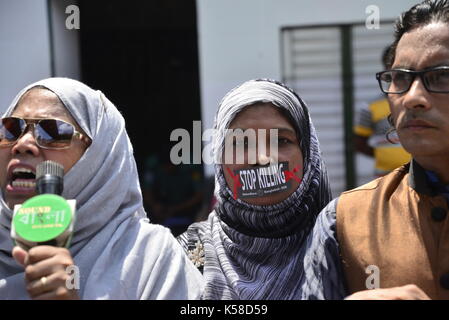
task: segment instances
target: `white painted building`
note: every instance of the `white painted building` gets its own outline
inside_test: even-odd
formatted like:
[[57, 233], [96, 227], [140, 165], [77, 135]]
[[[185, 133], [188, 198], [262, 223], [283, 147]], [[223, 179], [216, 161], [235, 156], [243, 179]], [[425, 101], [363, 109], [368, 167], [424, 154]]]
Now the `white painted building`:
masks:
[[[219, 101], [231, 88], [247, 80], [260, 77], [265, 77], [282, 80], [298, 91], [308, 104], [321, 143], [321, 147], [328, 169], [334, 196], [346, 188], [343, 119], [342, 54], [342, 27], [346, 26], [351, 34], [352, 42], [354, 85], [354, 107], [356, 111], [366, 100], [376, 97], [380, 92], [373, 74], [382, 69], [380, 56], [383, 49], [387, 43], [392, 41], [393, 28], [392, 23], [400, 13], [410, 8], [418, 0], [313, 0], [197, 0], [198, 20], [202, 117], [204, 127], [209, 128], [213, 125], [214, 115]], [[362, 155], [356, 155], [357, 178], [355, 183], [359, 184], [370, 179], [373, 169], [373, 161]], [[378, 11], [381, 24], [379, 29], [366, 29], [365, 22], [373, 14], [373, 5]], [[212, 174], [212, 168], [208, 167], [206, 171]]]
[[77, 3], [76, 1], [58, 0], [0, 0], [0, 112], [4, 111], [20, 89], [35, 81], [52, 76], [62, 76], [80, 79], [78, 30], [66, 30], [65, 25], [66, 16], [65, 9], [69, 4]]

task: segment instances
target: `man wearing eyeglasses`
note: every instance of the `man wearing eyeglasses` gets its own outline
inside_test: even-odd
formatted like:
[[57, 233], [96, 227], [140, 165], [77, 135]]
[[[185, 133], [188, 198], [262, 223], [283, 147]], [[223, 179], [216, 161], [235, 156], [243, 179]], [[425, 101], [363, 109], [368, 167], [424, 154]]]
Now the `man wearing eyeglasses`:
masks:
[[411, 162], [380, 178], [358, 188], [343, 193], [322, 211], [308, 240], [308, 248], [304, 262], [305, 266], [304, 298], [315, 299], [449, 299], [449, 223], [447, 215], [449, 198], [449, 0], [426, 0], [402, 14], [396, 25], [395, 39], [391, 48], [391, 57], [388, 70], [376, 74], [381, 90], [388, 95], [393, 123], [403, 147], [413, 156]]

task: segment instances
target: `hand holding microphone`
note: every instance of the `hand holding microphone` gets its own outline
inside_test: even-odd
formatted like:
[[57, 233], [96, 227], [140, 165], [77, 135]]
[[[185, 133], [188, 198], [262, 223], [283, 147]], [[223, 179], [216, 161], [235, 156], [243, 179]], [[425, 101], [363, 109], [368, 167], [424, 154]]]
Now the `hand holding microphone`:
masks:
[[18, 263], [24, 266], [25, 270], [26, 289], [32, 299], [79, 299], [77, 292], [74, 288], [69, 289], [67, 283], [69, 276], [66, 271], [68, 267], [75, 264], [68, 249], [74, 228], [76, 200], [66, 200], [61, 196], [63, 189], [63, 180], [64, 170], [61, 164], [51, 161], [44, 161], [36, 167], [36, 190], [38, 195], [27, 200], [21, 205], [15, 205], [11, 229], [11, 235], [16, 245], [13, 250], [12, 255]]
[[75, 220], [75, 200], [66, 200], [62, 197], [64, 168], [58, 163], [51, 161], [45, 161], [36, 166], [36, 190], [38, 195], [27, 200], [21, 205], [16, 205], [14, 209], [14, 215], [12, 220], [11, 235], [17, 245], [26, 250], [38, 245], [50, 245], [60, 247], [69, 247]]

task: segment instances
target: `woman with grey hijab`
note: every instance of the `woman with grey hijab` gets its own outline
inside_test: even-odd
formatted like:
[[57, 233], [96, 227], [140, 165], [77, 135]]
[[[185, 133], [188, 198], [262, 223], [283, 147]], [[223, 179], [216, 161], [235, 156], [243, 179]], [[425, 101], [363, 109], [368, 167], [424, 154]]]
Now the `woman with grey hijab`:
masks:
[[[215, 177], [217, 205], [206, 221], [193, 224], [178, 239], [191, 258], [203, 273], [206, 283], [203, 299], [301, 299], [301, 282], [303, 278], [302, 261], [304, 254], [304, 240], [313, 226], [316, 216], [331, 198], [325, 166], [321, 158], [318, 140], [305, 103], [290, 89], [278, 82], [266, 79], [259, 79], [246, 82], [230, 91], [221, 101], [215, 120], [216, 137], [213, 148], [216, 158], [220, 160], [215, 165]], [[239, 144], [227, 139], [229, 130], [240, 129], [268, 130], [277, 129], [278, 152], [275, 158], [258, 144], [256, 164], [250, 164], [249, 157], [250, 142], [245, 142], [245, 160], [243, 164], [227, 163], [223, 156], [228, 146]], [[242, 189], [251, 187], [251, 181], [244, 179], [250, 173], [258, 183], [258, 188], [252, 196], [245, 197]], [[258, 178], [253, 172], [266, 173], [272, 187], [278, 181], [280, 188], [267, 190], [264, 178]], [[281, 165], [286, 166], [280, 175], [274, 173]], [[270, 144], [272, 139], [270, 130]]]
[[[181, 247], [167, 229], [161, 226], [149, 224], [144, 211], [136, 166], [130, 141], [126, 132], [124, 119], [116, 108], [100, 91], [96, 91], [77, 81], [64, 78], [50, 78], [30, 85], [19, 93], [3, 116], [0, 129], [0, 175], [2, 195], [0, 203], [0, 299], [77, 299], [197, 299], [202, 292], [203, 280], [201, 275], [187, 258]], [[64, 187], [62, 195], [65, 199], [76, 199], [77, 207], [75, 224], [71, 244], [68, 250], [51, 246], [35, 246], [27, 252], [18, 247], [13, 248], [13, 242], [10, 235], [13, 206], [35, 195], [33, 177], [36, 165], [45, 160], [54, 160], [64, 165]], [[74, 127], [79, 135], [72, 134], [71, 140], [62, 142], [67, 148], [56, 150], [49, 140], [44, 140], [42, 128], [49, 125], [41, 119], [47, 119], [60, 128]], [[78, 288], [68, 288], [64, 268], [74, 264], [79, 271]], [[29, 172], [26, 178], [15, 176], [17, 170]], [[6, 127], [12, 124], [18, 128], [15, 134]]]

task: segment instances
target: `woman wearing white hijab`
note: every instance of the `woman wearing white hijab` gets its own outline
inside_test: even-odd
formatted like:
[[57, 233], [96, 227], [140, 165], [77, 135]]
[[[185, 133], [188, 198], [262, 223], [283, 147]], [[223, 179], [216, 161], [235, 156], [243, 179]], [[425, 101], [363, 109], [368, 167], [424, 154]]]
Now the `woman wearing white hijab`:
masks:
[[273, 80], [259, 79], [246, 82], [230, 91], [221, 101], [215, 120], [216, 138], [214, 142], [214, 152], [217, 159], [221, 158], [227, 145], [226, 129], [278, 130], [278, 163], [288, 162], [288, 169], [284, 174], [293, 180], [290, 188], [276, 193], [268, 193], [264, 196], [244, 199], [236, 197], [239, 186], [234, 179], [242, 170], [253, 171], [266, 165], [271, 154], [257, 153], [257, 166], [250, 165], [246, 158], [244, 164], [228, 164], [220, 160], [215, 166], [215, 195], [218, 202], [215, 209], [209, 216], [207, 221], [193, 224], [178, 239], [192, 259], [204, 274], [206, 284], [203, 299], [301, 299], [301, 282], [303, 278], [302, 260], [304, 255], [303, 244], [315, 221], [317, 215], [331, 198], [325, 166], [321, 158], [318, 140], [305, 103], [290, 89], [284, 85]]
[[[169, 230], [161, 226], [149, 224], [142, 205], [142, 199], [132, 147], [125, 129], [124, 119], [116, 108], [100, 91], [96, 91], [77, 81], [64, 78], [50, 78], [30, 85], [19, 93], [3, 116], [0, 132], [0, 176], [2, 193], [0, 210], [0, 299], [53, 299], [57, 298], [106, 299], [195, 299], [200, 296], [203, 284], [201, 275], [187, 258]], [[31, 249], [28, 253], [16, 246], [12, 257], [13, 245], [10, 233], [13, 205], [35, 195], [32, 184], [19, 184], [12, 179], [12, 170], [22, 167], [34, 172], [36, 165], [45, 160], [54, 160], [63, 164], [65, 172], [63, 198], [77, 200], [75, 227], [69, 250], [48, 246], [38, 246]], [[79, 140], [73, 135], [69, 148], [62, 150], [45, 149], [36, 137], [38, 124], [31, 125], [30, 119], [49, 118], [63, 120], [73, 125], [85, 137]], [[73, 263], [79, 270], [79, 290], [68, 290], [64, 285], [66, 278], [63, 274], [63, 268]], [[5, 121], [14, 121], [22, 124], [20, 135], [5, 138]]]

